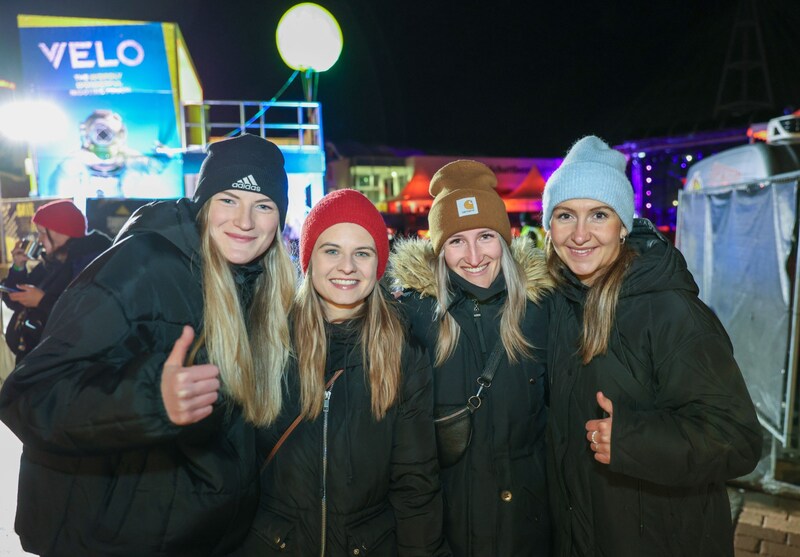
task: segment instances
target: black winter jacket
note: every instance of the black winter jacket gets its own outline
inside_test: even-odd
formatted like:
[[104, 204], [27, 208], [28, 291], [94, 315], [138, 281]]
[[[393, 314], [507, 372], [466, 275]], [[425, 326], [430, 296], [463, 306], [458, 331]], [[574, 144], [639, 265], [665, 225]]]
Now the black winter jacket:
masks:
[[137, 211], [112, 248], [94, 261], [64, 293], [54, 309], [43, 340], [5, 382], [0, 395], [0, 417], [23, 442], [16, 527], [25, 550], [47, 556], [136, 556], [191, 557], [230, 554], [244, 539], [257, 505], [258, 486], [253, 428], [245, 423], [235, 405], [220, 405], [211, 416], [193, 426], [179, 427], [169, 421], [160, 394], [161, 367], [186, 323], [200, 331], [203, 303], [199, 263], [199, 235], [187, 200], [149, 204]]
[[[733, 355], [729, 338], [716, 316], [697, 298], [698, 290], [681, 254], [647, 221], [639, 218], [627, 241], [640, 255], [633, 262], [622, 287], [608, 352], [582, 366], [576, 353], [586, 289], [571, 272], [552, 303], [548, 367], [551, 371], [550, 463], [552, 495], [558, 557], [733, 556], [733, 536], [730, 510], [724, 481], [749, 473], [759, 461], [762, 435], [749, 394]], [[599, 390], [614, 403], [610, 466], [595, 461], [586, 436], [585, 422], [604, 417], [595, 399]]]
[[[526, 272], [528, 303], [522, 327], [523, 334], [536, 347], [534, 358], [512, 365], [504, 355], [483, 402], [473, 416], [474, 429], [470, 447], [462, 460], [441, 472], [445, 498], [445, 535], [455, 556], [463, 557], [512, 557], [549, 556], [551, 534], [545, 466], [546, 383], [545, 371], [547, 332], [547, 313], [538, 303], [552, 283], [545, 268], [541, 252], [525, 241], [515, 240], [511, 252]], [[480, 300], [454, 280], [450, 281], [455, 299], [448, 311], [461, 327], [461, 334], [453, 355], [441, 366], [434, 368], [435, 405], [464, 405], [469, 397], [476, 394], [477, 380], [499, 335], [499, 312], [507, 296], [502, 273]], [[397, 245], [392, 256], [392, 275], [407, 292], [401, 299], [409, 317], [411, 334], [425, 345], [433, 363], [439, 326], [434, 320], [435, 280], [428, 264], [433, 255], [429, 242], [410, 240]]]
[[[283, 444], [263, 473], [260, 506], [243, 554], [255, 556], [286, 555], [301, 557], [320, 555], [324, 535], [327, 556], [449, 556], [442, 535], [442, 498], [439, 480], [432, 412], [433, 391], [430, 366], [422, 347], [407, 344], [402, 357], [402, 380], [399, 400], [379, 422], [372, 415], [370, 388], [364, 372], [361, 356], [360, 332], [352, 321], [328, 326], [329, 343], [326, 370], [326, 383], [339, 368], [345, 370], [331, 387], [327, 417], [324, 410], [314, 421], [302, 421]], [[262, 461], [288, 425], [300, 411], [296, 362], [289, 372], [290, 392], [279, 427], [260, 430], [258, 446]]]
[[17, 364], [37, 345], [55, 303], [69, 284], [88, 264], [105, 250], [111, 246], [111, 238], [98, 231], [93, 231], [81, 238], [71, 238], [65, 243], [66, 259], [62, 262], [48, 257], [28, 272], [27, 267], [20, 270], [10, 269], [4, 284], [10, 287], [15, 287], [20, 284], [30, 284], [44, 291], [44, 295], [36, 308], [28, 308], [11, 300], [7, 294], [3, 292], [3, 301], [14, 312], [6, 328], [6, 342], [16, 357]]

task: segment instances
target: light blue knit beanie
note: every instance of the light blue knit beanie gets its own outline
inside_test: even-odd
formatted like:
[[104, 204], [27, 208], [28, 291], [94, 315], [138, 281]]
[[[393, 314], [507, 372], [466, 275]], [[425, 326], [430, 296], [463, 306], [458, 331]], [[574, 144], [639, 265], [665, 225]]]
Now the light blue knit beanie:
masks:
[[560, 167], [551, 175], [546, 184], [542, 197], [543, 216], [542, 223], [546, 231], [550, 229], [550, 222], [554, 208], [562, 202], [573, 199], [594, 199], [606, 204], [615, 211], [628, 231], [632, 230], [634, 211], [633, 188], [625, 172], [627, 161], [623, 154], [611, 148], [602, 140], [595, 136], [586, 136], [575, 143], [569, 151]]

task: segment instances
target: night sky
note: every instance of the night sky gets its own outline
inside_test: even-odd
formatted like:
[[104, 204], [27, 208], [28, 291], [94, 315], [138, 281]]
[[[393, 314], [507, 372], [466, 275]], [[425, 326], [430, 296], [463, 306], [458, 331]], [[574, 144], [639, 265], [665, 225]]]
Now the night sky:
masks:
[[[714, 115], [714, 107], [738, 5], [736, 0], [684, 0], [641, 2], [564, 2], [325, 0], [318, 2], [332, 12], [341, 25], [345, 43], [340, 61], [319, 79], [318, 100], [322, 101], [326, 140], [345, 147], [356, 143], [451, 155], [548, 157], [562, 155], [576, 138], [592, 132], [617, 145], [626, 140], [723, 128], [780, 115], [800, 106], [800, 0], [762, 0], [757, 2], [773, 99], [772, 107], [755, 113]], [[231, 0], [215, 2], [180, 0], [0, 0], [0, 78], [20, 80], [17, 13], [178, 22], [201, 79], [206, 99], [233, 100], [269, 100], [292, 74], [278, 56], [274, 33], [280, 16], [296, 2]], [[301, 100], [300, 79], [285, 92], [281, 100]], [[752, 81], [756, 96], [764, 88]]]

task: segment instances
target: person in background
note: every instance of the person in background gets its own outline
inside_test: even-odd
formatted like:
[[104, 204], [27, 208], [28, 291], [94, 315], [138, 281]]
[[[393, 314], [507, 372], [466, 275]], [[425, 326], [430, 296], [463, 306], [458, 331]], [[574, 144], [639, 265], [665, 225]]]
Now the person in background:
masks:
[[543, 249], [545, 245], [545, 232], [539, 221], [526, 212], [519, 213], [520, 235], [522, 237], [530, 237], [538, 249]]
[[682, 255], [645, 219], [634, 219], [633, 189], [625, 173], [626, 158], [593, 135], [577, 141], [546, 185], [543, 197], [544, 226], [547, 230], [547, 265], [558, 284], [558, 294], [551, 299], [549, 357], [551, 410], [548, 433], [551, 498], [556, 528], [557, 556], [733, 556], [733, 531], [725, 481], [751, 472], [761, 456], [762, 434], [749, 393], [734, 358], [730, 340], [717, 318], [698, 298], [698, 289]]
[[32, 219], [37, 231], [38, 242], [44, 251], [41, 262], [29, 271], [28, 266], [29, 258], [20, 240], [12, 251], [13, 263], [4, 282], [5, 286], [20, 292], [3, 292], [3, 301], [14, 312], [8, 324], [5, 336], [7, 344], [16, 357], [17, 365], [38, 344], [45, 326], [55, 303], [72, 280], [95, 258], [111, 246], [111, 239], [101, 232], [95, 230], [88, 233], [86, 220], [82, 212], [70, 200], [57, 200], [38, 207]]
[[386, 224], [369, 199], [354, 190], [345, 189], [330, 193], [312, 208], [301, 229], [300, 262], [305, 276], [290, 314], [294, 352], [288, 374], [289, 392], [284, 409], [286, 427], [260, 430], [259, 444], [264, 465], [260, 507], [244, 550], [245, 555], [342, 556], [449, 556], [442, 534], [442, 505], [432, 413], [433, 392], [430, 366], [423, 348], [407, 339], [395, 302], [379, 286], [389, 254]]
[[194, 198], [150, 203], [135, 212], [110, 249], [92, 263], [63, 294], [48, 323], [43, 340], [13, 372], [0, 391], [0, 418], [23, 442], [16, 525], [24, 550], [48, 557], [80, 555], [174, 557], [223, 556], [237, 551], [248, 531], [257, 506], [258, 490], [254, 426], [268, 426], [281, 411], [283, 369], [289, 354], [288, 312], [295, 280], [294, 268], [279, 238], [286, 214], [288, 182], [281, 151], [269, 141], [250, 134], [212, 144], [201, 168]]
[[[496, 192], [497, 178], [488, 167], [476, 161], [462, 160], [445, 165], [433, 176], [429, 190], [434, 199], [429, 215], [430, 239], [398, 241], [390, 262], [396, 285], [405, 291], [400, 300], [410, 322], [410, 334], [428, 349], [434, 368], [435, 405], [445, 411], [472, 403], [472, 438], [462, 457], [456, 459], [440, 452], [445, 503], [445, 535], [456, 557], [501, 556], [505, 557], [550, 556], [551, 533], [545, 467], [546, 372], [547, 313], [541, 304], [552, 284], [541, 251], [535, 250], [529, 237], [512, 240], [510, 223], [503, 201]], [[483, 377], [492, 360], [500, 357], [488, 382]]]

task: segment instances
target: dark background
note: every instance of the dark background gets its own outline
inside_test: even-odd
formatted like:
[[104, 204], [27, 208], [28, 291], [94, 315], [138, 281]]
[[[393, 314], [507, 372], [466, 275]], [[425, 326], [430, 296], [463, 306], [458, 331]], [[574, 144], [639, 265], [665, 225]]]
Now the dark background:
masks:
[[[319, 77], [318, 100], [322, 101], [326, 140], [342, 145], [358, 143], [420, 150], [429, 153], [481, 156], [561, 156], [579, 136], [594, 132], [616, 145], [630, 139], [681, 134], [763, 121], [800, 107], [800, 0], [762, 0], [756, 2], [774, 102], [760, 110], [715, 114], [714, 108], [739, 2], [735, 0], [656, 0], [645, 2], [568, 2], [324, 0], [318, 2], [332, 12], [342, 27], [345, 48], [336, 66]], [[206, 99], [233, 100], [269, 100], [292, 74], [278, 56], [274, 33], [281, 15], [296, 2], [229, 0], [214, 2], [179, 0], [0, 0], [0, 79], [21, 80], [16, 19], [18, 13], [178, 22], [201, 79]], [[298, 78], [281, 98], [285, 100], [303, 99]], [[750, 97], [764, 97], [763, 79], [751, 81]]]

